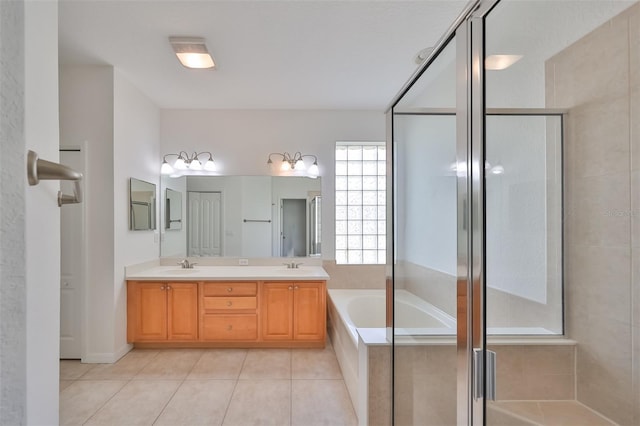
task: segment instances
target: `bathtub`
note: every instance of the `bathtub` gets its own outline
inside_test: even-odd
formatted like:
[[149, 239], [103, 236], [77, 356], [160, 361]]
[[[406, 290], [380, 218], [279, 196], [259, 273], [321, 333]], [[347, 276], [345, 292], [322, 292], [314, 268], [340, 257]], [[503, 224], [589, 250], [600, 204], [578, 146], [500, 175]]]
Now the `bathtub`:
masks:
[[[389, 346], [386, 324], [386, 290], [364, 289], [328, 289], [329, 332], [344, 379], [361, 425], [369, 424], [370, 411], [368, 404], [371, 388], [367, 371], [369, 371], [369, 354], [372, 347]], [[455, 319], [436, 307], [405, 290], [395, 290], [395, 331], [397, 344], [406, 335], [405, 343], [409, 344], [421, 336], [425, 336], [434, 344], [443, 344], [454, 345], [456, 328]], [[440, 337], [439, 342], [433, 342]]]
[[[370, 388], [366, 372], [370, 368], [366, 364], [369, 358], [368, 351], [373, 346], [389, 345], [390, 338], [387, 334], [391, 330], [386, 328], [386, 290], [364, 289], [328, 289], [328, 329], [351, 399], [361, 424], [368, 424], [368, 403]], [[405, 290], [395, 290], [394, 314], [395, 318], [394, 338], [397, 345], [456, 346], [456, 320], [445, 312], [424, 300]], [[558, 344], [563, 336], [543, 328], [533, 327], [512, 327], [510, 328], [488, 328], [488, 343], [517, 345], [528, 344]], [[563, 344], [574, 344], [567, 340]]]

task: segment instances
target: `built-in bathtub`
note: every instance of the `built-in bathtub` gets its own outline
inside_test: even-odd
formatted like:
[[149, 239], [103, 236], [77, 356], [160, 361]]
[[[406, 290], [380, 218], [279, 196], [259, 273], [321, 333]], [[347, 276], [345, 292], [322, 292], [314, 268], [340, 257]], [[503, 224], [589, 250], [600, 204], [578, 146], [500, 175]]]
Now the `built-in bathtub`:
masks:
[[[347, 387], [361, 424], [370, 423], [372, 407], [368, 403], [372, 390], [367, 371], [381, 367], [371, 366], [371, 347], [389, 346], [386, 324], [386, 290], [364, 289], [328, 289], [329, 331]], [[456, 323], [455, 318], [424, 300], [405, 290], [396, 290], [394, 307], [395, 325], [395, 340], [397, 345], [405, 346], [420, 345], [427, 351], [445, 353], [452, 352], [448, 358], [455, 359], [455, 345]], [[536, 345], [545, 348], [576, 345], [573, 341], [563, 338], [543, 328], [517, 327], [515, 328], [488, 328], [489, 344], [512, 348], [524, 345]], [[450, 381], [455, 384], [455, 376]]]

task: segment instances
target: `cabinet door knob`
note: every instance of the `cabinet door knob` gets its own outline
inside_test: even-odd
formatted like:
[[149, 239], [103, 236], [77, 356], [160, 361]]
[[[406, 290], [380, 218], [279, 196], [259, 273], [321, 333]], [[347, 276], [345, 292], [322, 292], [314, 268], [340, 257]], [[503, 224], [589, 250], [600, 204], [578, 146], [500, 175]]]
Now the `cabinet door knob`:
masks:
[[294, 289], [297, 290], [299, 289], [299, 286], [295, 286]]
[[293, 290], [293, 287], [291, 286], [288, 287], [289, 290]]
[[227, 306], [230, 306], [228, 307], [232, 306], [232, 302], [230, 301], [228, 301], [227, 304]]
[[233, 288], [232, 290], [232, 287], [231, 287], [227, 288], [228, 293], [229, 292], [232, 292]]
[[171, 286], [167, 285], [166, 288], [166, 290], [171, 290], [172, 289]]
[[165, 290], [165, 286], [163, 284], [160, 288], [161, 291], [164, 291]]

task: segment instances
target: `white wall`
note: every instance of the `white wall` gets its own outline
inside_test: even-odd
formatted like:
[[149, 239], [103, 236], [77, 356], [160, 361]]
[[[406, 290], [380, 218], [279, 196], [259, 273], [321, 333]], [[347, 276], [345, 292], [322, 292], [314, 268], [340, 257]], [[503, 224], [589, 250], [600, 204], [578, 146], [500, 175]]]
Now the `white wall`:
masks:
[[322, 181], [323, 206], [322, 213], [323, 229], [322, 233], [323, 245], [322, 255], [324, 259], [334, 259], [334, 153], [336, 141], [385, 141], [385, 115], [380, 111], [342, 111], [328, 110], [320, 111], [272, 110], [161, 110], [161, 154], [174, 153], [180, 150], [191, 151], [212, 151], [221, 174], [234, 175], [268, 175], [269, 171], [266, 162], [269, 153], [287, 151], [291, 153], [299, 152], [317, 155]]
[[83, 360], [107, 362], [112, 357], [114, 336], [113, 332], [114, 298], [113, 286], [114, 278], [114, 222], [113, 115], [114, 111], [113, 94], [114, 71], [112, 67], [104, 66], [63, 66], [60, 70], [60, 139], [62, 145], [80, 145], [85, 141], [87, 148], [87, 158], [85, 178], [86, 228], [88, 245], [86, 249], [87, 262], [86, 303], [87, 322], [83, 345]]
[[[0, 382], [0, 424], [25, 424], [27, 406], [26, 313], [26, 263], [25, 259], [26, 199], [26, 170], [24, 166], [26, 159], [24, 117], [25, 100], [24, 3], [20, 1], [10, 2], [0, 2], [0, 137], [2, 144], [0, 151]], [[47, 191], [43, 186], [38, 194]]]
[[159, 180], [157, 162], [159, 156], [158, 147], [159, 109], [119, 73], [110, 66], [65, 66], [61, 68], [60, 89], [60, 106], [61, 140], [65, 145], [78, 145], [86, 140], [88, 156], [85, 187], [88, 271], [87, 276], [87, 328], [83, 358], [84, 362], [113, 362], [130, 350], [126, 340], [126, 288], [124, 282], [124, 266], [157, 258], [160, 249], [154, 232], [134, 232], [128, 230], [129, 205], [128, 178], [134, 177], [157, 184]]
[[402, 189], [396, 195], [398, 207], [397, 218], [397, 259], [406, 261], [454, 276], [457, 268], [457, 192], [456, 173], [450, 168], [456, 157], [456, 116], [418, 116], [410, 115], [396, 117], [394, 141], [397, 145], [397, 187]]
[[129, 231], [129, 179], [133, 177], [156, 185], [156, 200], [159, 200], [159, 171], [157, 162], [159, 157], [159, 108], [124, 77], [120, 71], [114, 70], [113, 97], [114, 101], [113, 126], [113, 189], [114, 247], [113, 282], [114, 308], [113, 319], [114, 334], [113, 349], [115, 358], [119, 358], [130, 349], [126, 341], [126, 285], [124, 273], [124, 266], [154, 259], [159, 256], [159, 215], [160, 205], [156, 205], [156, 231]]
[[[48, 181], [26, 189], [26, 210], [27, 325], [27, 401], [26, 424], [55, 424], [58, 420], [59, 337], [60, 263], [60, 209], [57, 204], [58, 181]], [[58, 5], [56, 1], [43, 2], [26, 1], [25, 8], [25, 132], [27, 149], [35, 150], [43, 158], [54, 162], [59, 160], [58, 87], [57, 25]]]

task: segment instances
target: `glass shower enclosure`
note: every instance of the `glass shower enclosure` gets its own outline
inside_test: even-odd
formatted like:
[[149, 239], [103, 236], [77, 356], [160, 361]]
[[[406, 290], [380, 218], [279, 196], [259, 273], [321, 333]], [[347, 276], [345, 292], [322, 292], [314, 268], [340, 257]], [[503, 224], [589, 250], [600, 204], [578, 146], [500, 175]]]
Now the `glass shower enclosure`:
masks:
[[[393, 422], [399, 425], [510, 424], [586, 424], [594, 418], [627, 425], [640, 421], [640, 350], [633, 345], [632, 335], [640, 336], [640, 291], [634, 281], [637, 260], [634, 235], [637, 171], [636, 157], [640, 82], [640, 6], [637, 2], [492, 0], [472, 2], [393, 101], [388, 112], [393, 163], [393, 251], [389, 261], [392, 270]], [[614, 335], [607, 337], [605, 322]]]

